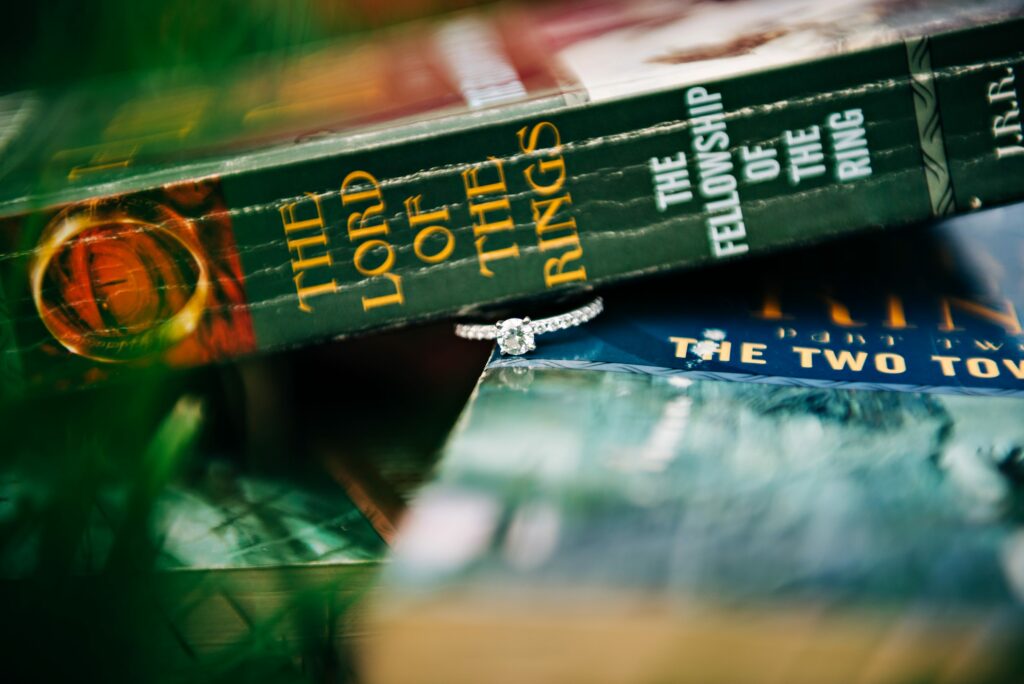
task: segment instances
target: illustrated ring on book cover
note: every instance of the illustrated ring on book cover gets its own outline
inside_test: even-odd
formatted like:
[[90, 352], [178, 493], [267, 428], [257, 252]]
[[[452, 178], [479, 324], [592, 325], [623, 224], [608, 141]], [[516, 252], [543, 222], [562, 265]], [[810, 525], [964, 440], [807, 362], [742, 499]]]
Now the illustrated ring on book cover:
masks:
[[484, 324], [459, 324], [454, 328], [457, 336], [472, 340], [495, 340], [502, 355], [520, 356], [536, 349], [535, 339], [536, 335], [579, 326], [591, 321], [603, 311], [604, 306], [602, 297], [598, 297], [589, 303], [566, 313], [544, 318], [534, 321], [529, 318], [510, 318], [498, 321], [494, 325]]
[[63, 211], [45, 228], [29, 269], [32, 297], [42, 322], [58, 342], [73, 353], [99, 361], [121, 361], [144, 357], [176, 345], [197, 331], [211, 300], [210, 267], [198, 232], [189, 220], [164, 204], [139, 200], [92, 202], [81, 208]]

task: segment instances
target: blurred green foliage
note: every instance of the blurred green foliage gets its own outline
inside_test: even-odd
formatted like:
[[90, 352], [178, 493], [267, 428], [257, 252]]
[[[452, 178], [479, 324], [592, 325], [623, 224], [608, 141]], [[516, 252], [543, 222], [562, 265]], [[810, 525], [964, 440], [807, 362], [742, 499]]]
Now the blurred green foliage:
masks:
[[[277, 583], [285, 598], [272, 614], [260, 616], [211, 652], [198, 652], [175, 622], [175, 615], [212, 596], [223, 602], [224, 596], [207, 575], [168, 575], [155, 567], [160, 540], [152, 538], [154, 504], [165, 488], [215, 442], [239, 443], [225, 415], [224, 376], [234, 373], [229, 369], [176, 373], [155, 369], [133, 375], [131, 381], [86, 391], [30, 398], [3, 406], [0, 422], [4, 437], [0, 454], [0, 593], [4, 681], [190, 682], [349, 681], [351, 676], [334, 617], [347, 610], [342, 574], [315, 582]], [[115, 534], [103, 557], [94, 557], [90, 522], [99, 513]], [[123, 492], [122, 505], [111, 508], [99, 505], [112, 490]]]

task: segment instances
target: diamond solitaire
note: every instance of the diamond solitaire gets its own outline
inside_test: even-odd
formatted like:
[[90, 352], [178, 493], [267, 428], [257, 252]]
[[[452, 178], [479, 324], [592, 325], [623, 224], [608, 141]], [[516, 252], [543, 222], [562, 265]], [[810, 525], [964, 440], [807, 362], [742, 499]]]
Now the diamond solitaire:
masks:
[[479, 340], [495, 340], [502, 354], [520, 356], [536, 349], [535, 336], [541, 334], [578, 326], [591, 320], [602, 312], [604, 307], [602, 298], [598, 297], [590, 303], [564, 314], [532, 321], [528, 318], [508, 318], [493, 325], [481, 324], [458, 324], [455, 328], [455, 334], [466, 339]]
[[522, 319], [516, 318], [501, 321], [496, 324], [496, 341], [502, 354], [511, 355], [521, 355], [536, 349], [533, 329], [529, 318]]

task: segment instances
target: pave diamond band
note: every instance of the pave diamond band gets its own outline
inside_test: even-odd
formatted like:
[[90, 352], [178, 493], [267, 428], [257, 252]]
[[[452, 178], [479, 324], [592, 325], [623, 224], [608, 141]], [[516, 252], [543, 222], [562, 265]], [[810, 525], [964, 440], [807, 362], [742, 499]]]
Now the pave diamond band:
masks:
[[603, 298], [599, 297], [590, 303], [563, 314], [536, 320], [525, 318], [509, 318], [492, 325], [486, 324], [457, 324], [454, 330], [457, 336], [473, 340], [496, 340], [502, 354], [515, 355], [522, 355], [536, 348], [534, 339], [536, 335], [579, 326], [593, 319], [604, 310]]

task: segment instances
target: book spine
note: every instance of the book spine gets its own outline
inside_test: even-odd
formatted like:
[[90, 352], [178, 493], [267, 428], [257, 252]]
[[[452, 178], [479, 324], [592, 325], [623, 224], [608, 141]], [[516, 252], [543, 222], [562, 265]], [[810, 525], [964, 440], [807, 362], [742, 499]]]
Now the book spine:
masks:
[[[36, 248], [23, 251], [22, 293], [9, 296], [17, 341], [8, 353], [66, 352], [100, 361], [121, 361], [159, 354], [172, 363], [193, 363], [456, 313], [488, 304], [593, 286], [641, 274], [741, 257], [863, 229], [889, 227], [1024, 197], [1024, 145], [1020, 118], [1023, 21], [1016, 20], [617, 101], [586, 105], [283, 165], [251, 169], [60, 210], [40, 218]], [[157, 227], [148, 241], [129, 231], [139, 260], [130, 277], [97, 276], [94, 257], [75, 256], [69, 244], [108, 225]], [[94, 264], [85, 276], [74, 270], [83, 263]], [[114, 293], [95, 305], [104, 286]], [[127, 279], [136, 300], [125, 293]]]

